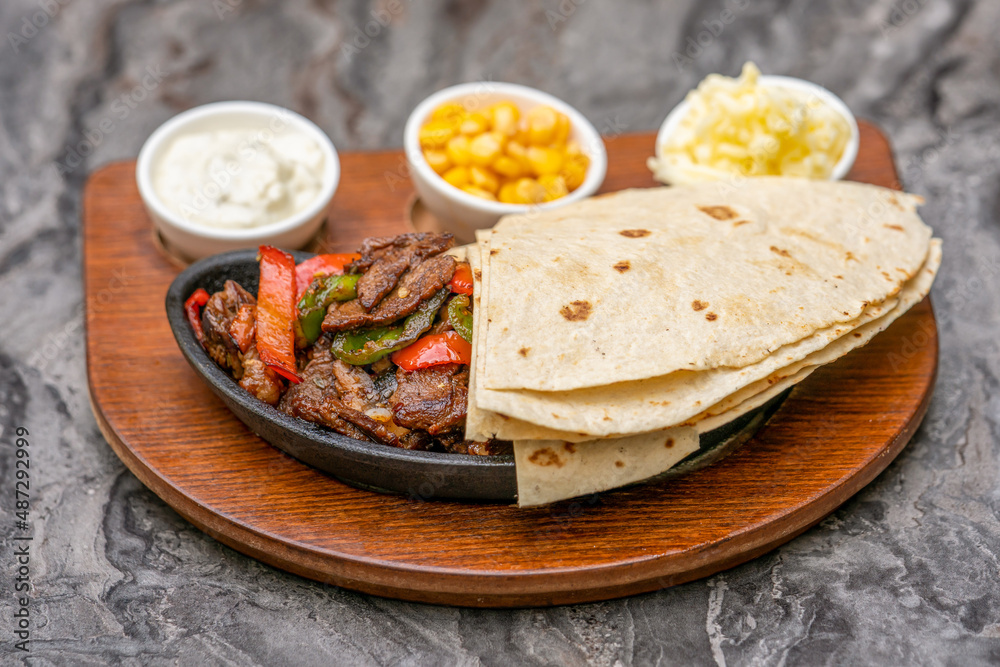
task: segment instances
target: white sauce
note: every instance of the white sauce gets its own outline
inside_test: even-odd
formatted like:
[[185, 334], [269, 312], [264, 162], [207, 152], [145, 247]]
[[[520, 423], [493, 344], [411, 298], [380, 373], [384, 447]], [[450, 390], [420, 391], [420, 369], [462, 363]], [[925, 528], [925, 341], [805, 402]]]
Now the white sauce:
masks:
[[316, 142], [311, 138], [287, 128], [277, 133], [270, 130], [225, 130], [194, 132], [177, 137], [168, 147], [153, 172], [153, 187], [166, 206], [189, 222], [210, 227], [239, 229], [257, 227], [282, 220], [303, 210], [313, 203], [319, 193], [324, 166], [324, 156]]

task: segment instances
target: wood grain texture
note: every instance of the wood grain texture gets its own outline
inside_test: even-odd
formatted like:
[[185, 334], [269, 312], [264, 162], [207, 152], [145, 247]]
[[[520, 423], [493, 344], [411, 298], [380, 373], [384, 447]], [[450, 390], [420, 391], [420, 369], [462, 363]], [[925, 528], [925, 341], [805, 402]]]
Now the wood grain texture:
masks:
[[[203, 531], [245, 554], [306, 577], [374, 594], [427, 602], [489, 607], [564, 604], [635, 594], [696, 579], [749, 560], [789, 540], [826, 516], [880, 473], [909, 440], [927, 409], [937, 369], [937, 332], [931, 304], [926, 299], [863, 348], [822, 369], [798, 386], [767, 425], [740, 450], [713, 466], [680, 479], [622, 490], [544, 508], [522, 510], [506, 505], [423, 501], [356, 490], [304, 465], [257, 438], [220, 403], [183, 360], [168, 329], [162, 299], [178, 268], [158, 251], [134, 182], [134, 162], [107, 165], [90, 176], [84, 196], [84, 260], [88, 377], [94, 414], [111, 447], [142, 482]], [[329, 223], [314, 247], [350, 251], [365, 236], [404, 232], [413, 196], [400, 151], [342, 155], [343, 176]], [[655, 185], [644, 164], [653, 147], [653, 134], [623, 135], [608, 141], [609, 169], [603, 191]], [[862, 123], [861, 150], [850, 179], [899, 187], [888, 144], [877, 128]]]

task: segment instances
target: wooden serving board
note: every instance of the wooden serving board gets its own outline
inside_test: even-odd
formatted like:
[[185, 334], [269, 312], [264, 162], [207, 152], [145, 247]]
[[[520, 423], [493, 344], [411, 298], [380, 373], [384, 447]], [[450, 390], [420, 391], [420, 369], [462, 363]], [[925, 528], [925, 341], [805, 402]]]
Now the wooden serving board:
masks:
[[[211, 393], [184, 361], [169, 331], [164, 310], [164, 293], [179, 269], [158, 248], [135, 185], [132, 161], [105, 166], [90, 177], [84, 197], [84, 262], [88, 374], [93, 412], [112, 449], [141, 481], [194, 524], [223, 543], [259, 560], [310, 578], [373, 594], [426, 602], [487, 607], [547, 605], [599, 600], [649, 591], [706, 576], [764, 554], [815, 524], [877, 476], [910, 440], [927, 408], [936, 375], [938, 340], [932, 307], [926, 299], [865, 347], [820, 370], [799, 385], [762, 430], [737, 452], [708, 468], [680, 478], [525, 511], [509, 505], [428, 501], [357, 490], [308, 467], [257, 438]], [[342, 154], [343, 175], [329, 223], [315, 246], [334, 251], [351, 251], [363, 237], [404, 232], [414, 197], [401, 151]], [[603, 191], [655, 185], [644, 163], [653, 150], [654, 134], [637, 134], [608, 139], [609, 168]], [[860, 152], [851, 179], [898, 188], [889, 144], [876, 127], [862, 123]]]

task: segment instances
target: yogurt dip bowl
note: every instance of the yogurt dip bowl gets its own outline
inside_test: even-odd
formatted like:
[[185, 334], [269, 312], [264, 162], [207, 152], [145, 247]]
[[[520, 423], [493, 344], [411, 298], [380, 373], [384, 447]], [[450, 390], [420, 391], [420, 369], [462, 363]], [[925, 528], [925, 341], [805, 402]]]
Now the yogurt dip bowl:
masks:
[[[222, 252], [268, 244], [295, 250], [307, 244], [325, 220], [341, 174], [338, 153], [324, 131], [303, 116], [279, 106], [259, 102], [233, 101], [202, 105], [175, 116], [152, 133], [140, 151], [136, 168], [137, 187], [150, 217], [168, 249], [186, 260], [195, 260]], [[316, 170], [292, 157], [304, 147]], [[192, 198], [176, 196], [178, 182], [186, 185]], [[276, 217], [268, 208], [277, 202], [283, 205]], [[218, 155], [202, 155], [199, 142], [203, 142], [206, 154], [217, 148]]]
[[[574, 202], [594, 194], [603, 182], [607, 167], [607, 156], [603, 140], [594, 126], [578, 111], [558, 98], [533, 88], [511, 83], [473, 82], [453, 86], [434, 93], [418, 105], [408, 118], [404, 132], [404, 148], [411, 178], [422, 202], [446, 228], [463, 241], [473, 240], [475, 230], [489, 228], [505, 215], [557, 207]], [[585, 178], [579, 187], [558, 199], [540, 204], [513, 204], [486, 200], [467, 193], [449, 184], [427, 164], [420, 144], [419, 132], [434, 110], [446, 102], [456, 102], [483, 109], [499, 101], [510, 101], [517, 105], [522, 114], [537, 106], [546, 105], [568, 116], [571, 127], [569, 137], [578, 144], [590, 161]]]

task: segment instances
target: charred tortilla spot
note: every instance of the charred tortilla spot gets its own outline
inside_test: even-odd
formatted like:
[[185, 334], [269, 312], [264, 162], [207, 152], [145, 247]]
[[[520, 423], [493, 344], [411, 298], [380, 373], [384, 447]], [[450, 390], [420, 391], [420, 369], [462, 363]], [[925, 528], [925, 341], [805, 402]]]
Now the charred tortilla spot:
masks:
[[669, 448], [668, 449], [673, 447], [675, 443], [673, 438], [667, 438], [667, 439], [664, 444], [665, 448]]
[[576, 449], [576, 447], [574, 443], [569, 442], [565, 442], [563, 445], [563, 449], [569, 453], [575, 453]]
[[834, 278], [842, 280], [845, 278], [841, 275], [835, 275]]
[[499, 250], [495, 249], [491, 249], [490, 252], [490, 256], [493, 256], [499, 253]]
[[619, 234], [627, 238], [639, 238], [647, 236], [651, 234], [650, 230], [640, 229], [632, 229], [630, 230], [623, 230]]
[[563, 462], [557, 453], [548, 448], [543, 448], [532, 453], [528, 458], [529, 462], [533, 463], [539, 466], [545, 467], [549, 466], [562, 467]]
[[902, 232], [905, 231], [903, 227], [899, 225], [891, 224], [886, 224], [882, 226], [886, 227], [885, 228], [894, 230]]
[[615, 462], [615, 466], [619, 468], [621, 468], [625, 466], [624, 462], [620, 460], [616, 460]]
[[746, 224], [750, 224], [750, 221], [746, 220], [739, 220], [733, 223], [733, 227], [740, 226]]
[[717, 220], [723, 221], [732, 219], [738, 217], [738, 214], [732, 209], [727, 206], [699, 206], [698, 209], [707, 215]]
[[482, 279], [482, 274], [481, 270], [477, 268], [476, 270], [475, 268], [474, 275], [476, 280], [481, 281]]
[[526, 357], [530, 351], [530, 348], [526, 347], [522, 347], [518, 351], [520, 355]]
[[858, 261], [856, 257], [854, 256], [852, 252], [848, 251], [845, 256], [845, 261], [849, 261], [853, 260], [854, 261]]
[[697, 300], [692, 301], [692, 307], [694, 311], [699, 311], [703, 310], [708, 307], [708, 303]]
[[790, 258], [791, 256], [787, 250], [781, 249], [775, 246], [771, 246], [770, 249], [773, 252], [778, 254], [783, 257]]
[[592, 311], [592, 307], [590, 303], [586, 301], [580, 301], [578, 300], [560, 309], [560, 313], [567, 321], [582, 321], [587, 319]]
[[626, 272], [631, 269], [630, 261], [626, 260], [622, 260], [612, 266], [618, 272], [622, 273]]
[[706, 320], [711, 321], [715, 321], [718, 317], [714, 312], [710, 312], [706, 314]]
[[857, 338], [861, 338], [862, 336], [862, 334], [856, 332], [852, 335]]

